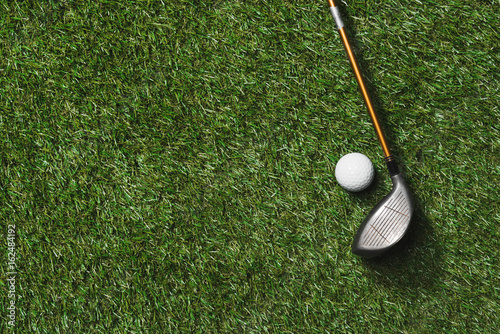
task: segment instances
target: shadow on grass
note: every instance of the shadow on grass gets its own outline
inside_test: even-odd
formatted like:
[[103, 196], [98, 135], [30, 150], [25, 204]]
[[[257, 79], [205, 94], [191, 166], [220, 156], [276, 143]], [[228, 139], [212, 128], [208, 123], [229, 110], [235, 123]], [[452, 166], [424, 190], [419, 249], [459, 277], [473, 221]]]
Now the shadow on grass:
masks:
[[[424, 214], [420, 200], [413, 195], [413, 199], [415, 206], [415, 212], [407, 232], [402, 240], [381, 255], [371, 259], [363, 259], [363, 266], [369, 270], [369, 275], [381, 283], [392, 284], [397, 283], [402, 289], [406, 286], [428, 286], [433, 284], [434, 278], [438, 275], [442, 267], [442, 259], [443, 251], [442, 246], [435, 242], [433, 229]], [[359, 194], [351, 194], [365, 203], [376, 203], [383, 199], [378, 197], [376, 190], [385, 180], [376, 172], [374, 180], [368, 188]], [[410, 190], [413, 184], [409, 184]]]
[[[415, 213], [409, 228], [404, 238], [397, 244], [382, 255], [372, 259], [363, 259], [363, 265], [368, 269], [371, 276], [377, 281], [391, 286], [403, 288], [410, 286], [415, 287], [432, 286], [441, 269], [443, 251], [442, 246], [434, 242], [433, 231], [423, 211], [418, 199], [414, 197], [415, 205]], [[369, 65], [364, 60], [362, 46], [356, 38], [357, 34], [354, 22], [341, 6], [340, 8], [352, 49], [355, 54], [373, 103], [379, 119], [382, 124], [387, 124], [387, 113], [384, 109], [376, 89], [372, 84], [373, 76], [369, 69]], [[381, 177], [376, 173], [374, 181], [363, 193], [354, 195], [364, 201], [372, 201], [376, 192], [374, 191], [381, 183]], [[389, 142], [395, 142], [394, 135], [390, 132], [384, 131]], [[400, 168], [405, 166], [400, 160]]]
[[414, 216], [407, 232], [402, 240], [386, 252], [379, 256], [371, 259], [363, 259], [363, 266], [369, 270], [370, 276], [380, 283], [389, 285], [403, 289], [410, 287], [424, 287], [428, 288], [434, 285], [436, 281], [435, 278], [441, 276], [443, 256], [443, 249], [435, 240], [433, 230], [421, 208], [420, 202], [414, 196], [415, 206], [416, 206]]

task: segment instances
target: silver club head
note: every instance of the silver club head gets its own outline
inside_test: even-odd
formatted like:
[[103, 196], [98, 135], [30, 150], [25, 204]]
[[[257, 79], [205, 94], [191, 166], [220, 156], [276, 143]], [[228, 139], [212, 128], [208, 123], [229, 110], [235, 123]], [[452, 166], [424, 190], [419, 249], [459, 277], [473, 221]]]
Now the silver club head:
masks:
[[393, 188], [390, 193], [373, 208], [360, 227], [355, 237], [352, 247], [352, 252], [357, 255], [367, 258], [373, 257], [382, 253], [397, 243], [405, 234], [409, 226], [414, 210], [414, 206], [407, 186], [401, 174], [391, 176], [393, 184]]

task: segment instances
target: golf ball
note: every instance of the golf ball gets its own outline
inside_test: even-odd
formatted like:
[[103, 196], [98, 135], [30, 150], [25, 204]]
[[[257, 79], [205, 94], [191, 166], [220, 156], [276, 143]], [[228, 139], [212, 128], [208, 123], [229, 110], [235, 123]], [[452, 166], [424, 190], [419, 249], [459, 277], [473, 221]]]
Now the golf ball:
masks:
[[339, 185], [347, 191], [358, 192], [367, 188], [373, 180], [374, 176], [374, 169], [372, 163], [368, 157], [360, 153], [350, 153], [343, 156], [338, 162], [335, 169], [335, 176]]

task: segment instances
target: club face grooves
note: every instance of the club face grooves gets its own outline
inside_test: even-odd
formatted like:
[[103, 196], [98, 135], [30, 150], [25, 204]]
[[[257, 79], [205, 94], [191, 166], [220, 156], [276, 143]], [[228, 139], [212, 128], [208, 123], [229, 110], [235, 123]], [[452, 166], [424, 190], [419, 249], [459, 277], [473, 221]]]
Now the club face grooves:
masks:
[[377, 205], [369, 214], [359, 229], [352, 246], [353, 253], [364, 257], [375, 257], [394, 245], [403, 237], [407, 230], [414, 210], [413, 204], [407, 187], [402, 176], [399, 174], [391, 177], [393, 182], [393, 190], [381, 201]]
[[401, 226], [404, 220], [408, 218], [408, 206], [405, 200], [402, 191], [399, 192], [390, 197], [388, 201], [384, 205], [378, 216], [369, 226], [361, 241], [366, 247], [381, 247], [385, 245], [391, 244], [394, 239], [397, 239], [401, 232]]

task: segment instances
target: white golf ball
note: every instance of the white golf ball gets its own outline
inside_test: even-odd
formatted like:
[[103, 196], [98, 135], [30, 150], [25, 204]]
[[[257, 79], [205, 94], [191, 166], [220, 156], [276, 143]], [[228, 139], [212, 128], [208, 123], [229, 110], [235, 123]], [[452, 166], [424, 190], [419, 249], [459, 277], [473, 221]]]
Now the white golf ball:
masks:
[[373, 180], [374, 176], [374, 169], [372, 163], [368, 157], [360, 153], [350, 153], [343, 156], [338, 162], [335, 169], [335, 176], [340, 186], [346, 190], [353, 192], [358, 192], [367, 188]]

